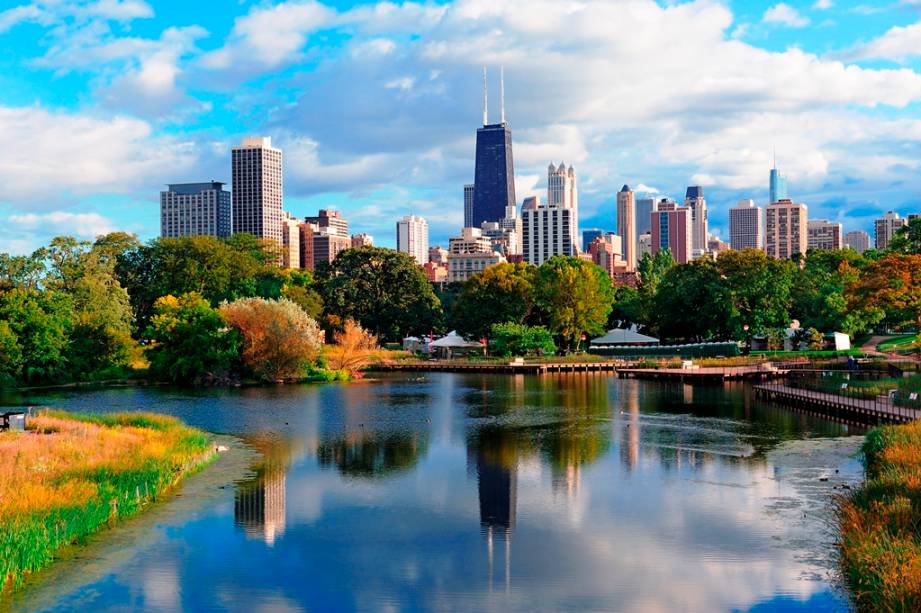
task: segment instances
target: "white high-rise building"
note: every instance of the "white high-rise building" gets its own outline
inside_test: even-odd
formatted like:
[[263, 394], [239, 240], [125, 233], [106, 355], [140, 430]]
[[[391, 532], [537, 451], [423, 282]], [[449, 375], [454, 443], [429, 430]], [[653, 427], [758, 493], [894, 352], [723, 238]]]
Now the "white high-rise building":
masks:
[[552, 206], [566, 208], [578, 209], [578, 198], [576, 174], [572, 166], [567, 167], [561, 162], [560, 166], [555, 168], [553, 164], [548, 165], [548, 206]]
[[691, 215], [692, 253], [695, 258], [706, 253], [708, 247], [709, 235], [707, 206], [702, 186], [689, 186], [686, 191], [685, 207], [690, 209]]
[[259, 238], [275, 240], [280, 246], [283, 242], [282, 229], [283, 212], [282, 207], [283, 194], [282, 171], [282, 150], [271, 147], [271, 137], [248, 137], [243, 139], [241, 145], [232, 149], [232, 203], [233, 233], [249, 233]]
[[283, 240], [282, 259], [282, 263], [285, 268], [296, 269], [302, 268], [301, 257], [301, 247], [300, 238], [301, 232], [299, 219], [295, 218], [286, 212], [282, 221]]
[[424, 218], [414, 215], [407, 215], [397, 222], [396, 228], [397, 238], [397, 250], [411, 255], [419, 265], [423, 265], [428, 261], [429, 243], [428, 224]]
[[522, 240], [524, 261], [538, 266], [551, 257], [559, 255], [572, 256], [578, 255], [576, 208], [543, 206], [539, 205], [535, 208], [523, 208], [522, 213]]
[[637, 233], [636, 204], [634, 192], [625, 184], [616, 196], [616, 214], [617, 232], [621, 239], [623, 258], [629, 271], [635, 271], [637, 263], [637, 257], [636, 253], [638, 244]]
[[732, 250], [740, 250], [748, 248], [761, 249], [763, 245], [763, 216], [761, 207], [757, 207], [752, 199], [744, 199], [738, 201], [737, 205], [729, 209], [730, 241]]
[[844, 237], [844, 245], [854, 250], [861, 254], [869, 249], [870, 241], [868, 233], [862, 230], [854, 230], [846, 233]]
[[901, 218], [898, 213], [889, 210], [882, 218], [875, 220], [874, 224], [875, 238], [875, 248], [881, 251], [888, 248], [890, 240], [894, 236], [896, 231], [903, 226], [907, 225], [907, 219]]

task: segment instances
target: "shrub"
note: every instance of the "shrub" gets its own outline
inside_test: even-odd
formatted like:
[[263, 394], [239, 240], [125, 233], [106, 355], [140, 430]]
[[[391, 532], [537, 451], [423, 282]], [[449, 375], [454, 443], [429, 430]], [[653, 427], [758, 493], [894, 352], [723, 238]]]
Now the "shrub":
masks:
[[509, 322], [500, 324], [494, 324], [491, 329], [492, 343], [492, 349], [495, 354], [502, 356], [522, 356], [552, 354], [557, 350], [551, 335], [547, 329], [541, 326], [531, 326]]
[[219, 310], [227, 324], [236, 329], [242, 334], [242, 361], [259, 378], [268, 381], [273, 381], [304, 376], [308, 367], [317, 360], [321, 350], [321, 333], [317, 323], [296, 304], [288, 299], [270, 300], [259, 298], [244, 298], [231, 303], [223, 303]]
[[326, 359], [330, 369], [337, 370], [344, 370], [353, 376], [369, 364], [373, 356], [373, 352], [377, 345], [377, 337], [349, 318], [345, 323], [342, 331], [335, 333], [334, 338], [336, 344], [326, 350]]

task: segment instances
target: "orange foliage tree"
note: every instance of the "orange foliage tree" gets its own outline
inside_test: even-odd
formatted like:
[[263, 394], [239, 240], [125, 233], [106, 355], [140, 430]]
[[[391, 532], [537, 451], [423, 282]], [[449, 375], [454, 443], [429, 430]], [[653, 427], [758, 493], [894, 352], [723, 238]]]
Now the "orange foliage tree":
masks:
[[889, 254], [884, 258], [869, 265], [857, 281], [849, 287], [849, 303], [852, 308], [874, 308], [883, 310], [889, 322], [897, 325], [914, 324], [921, 330], [921, 255]]
[[307, 367], [316, 361], [321, 351], [321, 333], [317, 323], [296, 304], [288, 299], [270, 300], [259, 298], [246, 298], [221, 305], [220, 312], [227, 324], [239, 330], [243, 336], [242, 358], [245, 364], [261, 379], [271, 381], [304, 376]]
[[335, 370], [346, 370], [353, 376], [369, 363], [373, 352], [377, 345], [377, 338], [352, 319], [347, 319], [342, 330], [334, 335], [335, 347], [328, 351], [327, 360], [329, 367]]

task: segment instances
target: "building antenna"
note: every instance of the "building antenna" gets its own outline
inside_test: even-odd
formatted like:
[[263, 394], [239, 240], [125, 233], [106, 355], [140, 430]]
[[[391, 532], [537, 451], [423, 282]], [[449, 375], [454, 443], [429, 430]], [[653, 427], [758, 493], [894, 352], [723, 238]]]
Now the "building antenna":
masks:
[[776, 145], [773, 145], [773, 167], [776, 171]]
[[506, 123], [505, 109], [504, 98], [504, 66], [500, 66], [500, 97], [501, 119], [501, 123], [504, 124]]
[[483, 126], [488, 125], [488, 105], [487, 86], [487, 82], [486, 67], [484, 64], [483, 69]]

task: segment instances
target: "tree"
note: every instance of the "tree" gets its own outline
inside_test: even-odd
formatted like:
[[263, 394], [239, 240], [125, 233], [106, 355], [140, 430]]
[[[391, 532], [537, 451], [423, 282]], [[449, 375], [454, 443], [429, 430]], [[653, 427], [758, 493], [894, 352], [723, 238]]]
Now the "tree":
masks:
[[530, 326], [513, 322], [493, 324], [491, 331], [491, 344], [493, 353], [500, 356], [506, 356], [553, 355], [557, 349], [549, 331], [541, 326]]
[[536, 302], [547, 314], [550, 331], [561, 337], [566, 348], [576, 347], [583, 333], [597, 334], [602, 333], [612, 307], [613, 289], [608, 274], [600, 267], [579, 258], [562, 256], [554, 256], [539, 267], [536, 291]]
[[207, 300], [194, 292], [177, 296], [167, 295], [157, 300], [153, 307], [154, 313], [145, 335], [155, 342], [147, 352], [151, 374], [157, 377], [179, 383], [213, 383], [225, 381], [232, 377], [242, 339], [238, 331], [228, 328], [217, 310], [211, 307]]
[[852, 250], [809, 250], [803, 268], [795, 270], [795, 281], [791, 288], [792, 307], [791, 314], [804, 328], [813, 327], [822, 331], [838, 331], [853, 335], [864, 330], [878, 319], [877, 312], [871, 309], [850, 308], [845, 297], [845, 287], [858, 279], [861, 270], [866, 264], [864, 257]]
[[320, 355], [322, 343], [319, 325], [298, 306], [288, 299], [270, 300], [259, 298], [245, 298], [229, 303], [222, 304], [219, 310], [227, 324], [238, 330], [243, 337], [242, 358], [245, 365], [260, 379], [270, 381], [301, 377], [305, 375], [307, 367], [314, 363]]
[[880, 260], [869, 264], [856, 282], [849, 285], [847, 289], [848, 304], [851, 308], [860, 309], [870, 308], [885, 313], [886, 320], [893, 325], [913, 325], [921, 332], [921, 255], [905, 255], [890, 253]]
[[67, 296], [53, 291], [40, 291], [32, 289], [16, 288], [0, 294], [0, 322], [6, 323], [3, 344], [20, 365], [13, 369], [20, 373], [22, 380], [29, 382], [51, 382], [63, 379], [67, 372], [66, 352], [68, 339], [67, 329], [70, 306]]
[[535, 305], [534, 288], [537, 277], [537, 267], [522, 263], [516, 264], [500, 263], [472, 276], [463, 286], [452, 308], [451, 325], [463, 336], [471, 338], [485, 338], [495, 324], [510, 322], [521, 324], [535, 316]]
[[353, 320], [347, 320], [344, 325], [343, 330], [334, 334], [335, 346], [327, 349], [326, 358], [328, 366], [334, 370], [345, 370], [352, 376], [356, 375], [369, 363], [373, 352], [377, 346], [377, 340], [375, 336], [364, 329]]
[[651, 322], [645, 318], [644, 310], [639, 290], [628, 285], [617, 285], [614, 289], [613, 307], [608, 320], [608, 328], [627, 328], [631, 326], [651, 326]]
[[730, 326], [734, 311], [729, 289], [723, 281], [716, 264], [710, 258], [701, 258], [685, 265], [674, 266], [668, 270], [658, 285], [655, 317], [656, 327], [661, 337], [688, 342], [699, 342], [704, 340], [729, 338], [732, 332]]
[[635, 318], [652, 332], [659, 333], [655, 328], [655, 315], [657, 311], [656, 298], [659, 283], [668, 271], [676, 265], [669, 249], [658, 250], [655, 255], [644, 254], [637, 265], [637, 292], [638, 300], [631, 305], [631, 314]]
[[433, 328], [439, 317], [440, 304], [425, 276], [412, 257], [407, 254], [381, 248], [346, 249], [339, 253], [332, 263], [321, 263], [316, 272], [316, 277], [328, 318], [342, 322], [352, 318], [381, 339], [399, 340], [411, 333], [427, 333]]
[[921, 255], [921, 217], [912, 217], [907, 224], [896, 231], [889, 244], [889, 251], [895, 253]]
[[19, 344], [18, 339], [9, 322], [4, 320], [0, 320], [0, 388], [14, 385], [21, 375], [23, 363], [22, 349]]
[[732, 307], [727, 323], [728, 333], [732, 338], [740, 339], [745, 336], [744, 326], [748, 325], [751, 334], [765, 333], [769, 328], [786, 328], [790, 322], [791, 290], [795, 276], [796, 267], [791, 261], [774, 259], [757, 249], [745, 249], [740, 251], [729, 251], [718, 254], [716, 265], [728, 291], [727, 297]]

